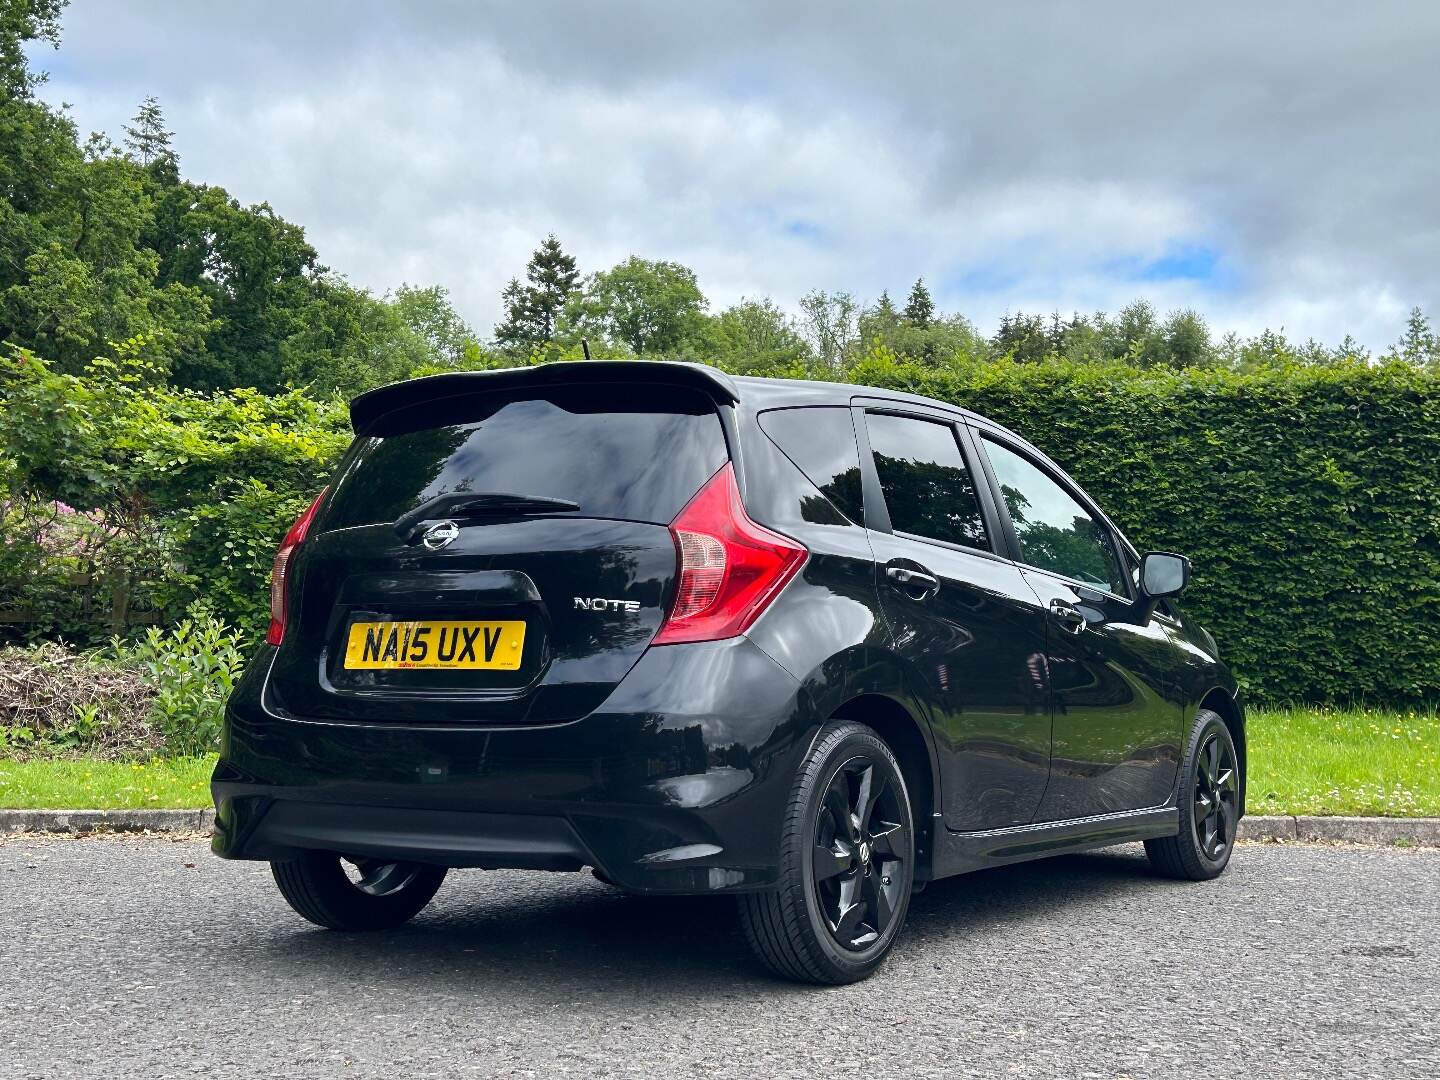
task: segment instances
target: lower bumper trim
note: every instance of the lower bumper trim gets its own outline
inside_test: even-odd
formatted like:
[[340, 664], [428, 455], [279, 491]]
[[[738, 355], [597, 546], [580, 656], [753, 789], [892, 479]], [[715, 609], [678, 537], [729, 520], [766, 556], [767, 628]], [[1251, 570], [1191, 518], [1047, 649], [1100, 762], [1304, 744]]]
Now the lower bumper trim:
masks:
[[574, 870], [596, 862], [567, 820], [550, 816], [275, 801], [255, 824], [244, 843], [243, 858], [283, 858], [288, 853], [306, 850], [328, 850], [341, 854], [424, 862], [454, 867]]

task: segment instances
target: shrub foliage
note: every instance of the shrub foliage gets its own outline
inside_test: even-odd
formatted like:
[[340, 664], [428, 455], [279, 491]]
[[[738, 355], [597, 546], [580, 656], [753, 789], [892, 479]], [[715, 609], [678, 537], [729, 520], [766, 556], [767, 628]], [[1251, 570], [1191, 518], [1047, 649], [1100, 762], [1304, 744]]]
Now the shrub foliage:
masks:
[[297, 390], [269, 397], [248, 389], [206, 394], [165, 385], [149, 365], [120, 351], [120, 360], [97, 359], [81, 376], [59, 373], [40, 358], [16, 350], [0, 364], [0, 546], [28, 568], [24, 578], [0, 572], [0, 608], [37, 608], [34, 634], [84, 640], [107, 637], [113, 624], [80, 617], [68, 602], [66, 583], [78, 574], [105, 578], [124, 594], [144, 596], [162, 616], [176, 617], [192, 599], [202, 598], [242, 632], [263, 629], [268, 573], [278, 536], [321, 486], [349, 437], [344, 403], [339, 398], [318, 400]]
[[[1122, 365], [994, 362], [939, 367], [898, 361], [882, 347], [844, 373], [850, 381], [917, 392], [967, 406], [1014, 428], [1048, 452], [1102, 503], [1139, 548], [1180, 551], [1193, 557], [1197, 574], [1186, 604], [1215, 634], [1254, 700], [1403, 702], [1440, 699], [1440, 378], [1407, 364], [1282, 365], [1241, 372], [1214, 369], [1144, 370]], [[253, 640], [264, 627], [268, 570], [278, 537], [324, 482], [348, 439], [344, 402], [295, 391], [269, 396], [250, 391], [199, 393], [167, 386], [121, 349], [119, 360], [96, 362], [84, 375], [62, 375], [31, 354], [15, 353], [0, 366], [0, 542], [27, 560], [24, 578], [0, 576], [0, 609], [37, 605], [49, 614], [29, 630], [36, 637], [86, 632], [64, 622], [64, 575], [79, 572], [123, 577], [172, 623], [196, 597]], [[70, 511], [64, 527], [123, 539], [80, 543], [34, 534], [34, 521], [51, 521], [56, 499]], [[104, 624], [88, 631], [102, 641], [111, 631]]]

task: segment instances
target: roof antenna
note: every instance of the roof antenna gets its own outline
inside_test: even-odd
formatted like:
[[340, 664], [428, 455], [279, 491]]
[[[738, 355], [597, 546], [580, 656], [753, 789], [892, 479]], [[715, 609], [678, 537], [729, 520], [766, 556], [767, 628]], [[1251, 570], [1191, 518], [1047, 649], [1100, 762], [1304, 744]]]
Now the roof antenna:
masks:
[[591, 356], [587, 338], [583, 338], [582, 337], [581, 342], [584, 361], [591, 361]]

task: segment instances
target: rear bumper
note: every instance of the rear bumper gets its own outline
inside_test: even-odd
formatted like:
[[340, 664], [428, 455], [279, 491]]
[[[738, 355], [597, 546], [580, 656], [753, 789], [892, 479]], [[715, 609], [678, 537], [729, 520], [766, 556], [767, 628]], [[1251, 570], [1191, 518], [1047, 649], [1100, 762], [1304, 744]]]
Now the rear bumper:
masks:
[[275, 859], [309, 849], [428, 862], [446, 866], [572, 870], [589, 864], [622, 887], [637, 892], [694, 893], [764, 889], [776, 882], [780, 822], [799, 760], [819, 725], [798, 682], [747, 639], [651, 649], [599, 709], [578, 721], [543, 727], [430, 726], [318, 723], [279, 717], [264, 709], [264, 677], [269, 657], [262, 653], [230, 699], [221, 756], [211, 785], [218, 813], [212, 849], [227, 859]]

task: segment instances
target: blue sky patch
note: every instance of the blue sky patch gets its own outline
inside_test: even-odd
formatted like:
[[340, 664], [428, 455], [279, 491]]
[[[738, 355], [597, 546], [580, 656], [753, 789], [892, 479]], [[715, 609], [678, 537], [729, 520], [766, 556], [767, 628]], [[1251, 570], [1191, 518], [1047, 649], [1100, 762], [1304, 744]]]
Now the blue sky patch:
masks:
[[1229, 279], [1218, 252], [1206, 245], [1185, 245], [1174, 249], [1159, 258], [1151, 259], [1128, 257], [1109, 261], [1103, 266], [1106, 272], [1121, 280], [1149, 283], [1180, 281], [1191, 281], [1224, 288]]
[[782, 228], [784, 233], [788, 236], [814, 243], [821, 243], [827, 238], [824, 229], [817, 223], [803, 219], [791, 219], [784, 222]]

